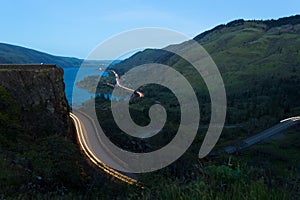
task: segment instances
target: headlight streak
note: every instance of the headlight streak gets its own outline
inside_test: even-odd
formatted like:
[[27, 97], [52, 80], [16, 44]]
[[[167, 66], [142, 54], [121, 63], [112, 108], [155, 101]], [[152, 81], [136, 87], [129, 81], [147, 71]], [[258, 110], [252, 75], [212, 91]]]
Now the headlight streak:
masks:
[[84, 132], [83, 130], [84, 128], [80, 120], [77, 116], [72, 113], [70, 113], [70, 116], [74, 123], [76, 130], [76, 132], [80, 147], [85, 154], [89, 159], [91, 161], [98, 167], [100, 168], [107, 173], [116, 178], [131, 185], [135, 185], [139, 187], [144, 188], [138, 181], [123, 174], [115, 170], [108, 166], [100, 160], [97, 157], [89, 148], [87, 142], [83, 136]]
[[293, 121], [294, 122], [300, 120], [300, 116], [295, 116], [297, 117], [293, 117], [285, 119], [280, 121], [280, 123], [282, 123], [286, 121]]

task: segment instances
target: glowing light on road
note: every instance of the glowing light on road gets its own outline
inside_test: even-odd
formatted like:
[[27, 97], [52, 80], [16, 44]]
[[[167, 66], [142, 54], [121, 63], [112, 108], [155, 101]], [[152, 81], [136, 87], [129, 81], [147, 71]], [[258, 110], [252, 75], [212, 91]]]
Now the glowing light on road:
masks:
[[123, 174], [115, 170], [108, 166], [100, 160], [97, 157], [89, 148], [86, 141], [84, 137], [84, 129], [82, 123], [78, 117], [72, 113], [70, 113], [70, 116], [74, 123], [76, 130], [77, 136], [79, 143], [80, 147], [85, 154], [96, 166], [100, 168], [104, 171], [112, 176], [129, 184], [138, 186], [142, 188], [145, 188], [139, 184], [138, 181]]
[[[136, 92], [139, 96], [140, 98], [144, 97], [144, 94], [142, 92], [133, 90], [133, 89], [126, 87], [122, 85], [121, 86], [120, 79], [120, 78], [118, 74], [113, 70], [110, 71], [114, 74], [116, 81], [118, 87], [119, 85], [119, 87], [131, 92]], [[110, 83], [106, 83], [107, 85], [111, 87], [115, 87], [114, 85]], [[104, 69], [100, 67], [99, 68], [98, 70], [103, 71]]]
[[285, 119], [280, 121], [282, 124], [282, 122], [291, 121], [295, 121], [293, 122], [298, 121], [300, 120], [300, 116], [295, 116], [297, 117], [293, 117]]
[[131, 89], [120, 84], [120, 79], [118, 74], [113, 70], [110, 71], [114, 74], [116, 81], [116, 82], [119, 87], [131, 92], [136, 92], [138, 94], [140, 98], [144, 97], [144, 94], [142, 92], [133, 90], [134, 89]]
[[135, 92], [140, 96], [140, 98], [144, 97], [144, 94], [142, 92], [138, 91]]

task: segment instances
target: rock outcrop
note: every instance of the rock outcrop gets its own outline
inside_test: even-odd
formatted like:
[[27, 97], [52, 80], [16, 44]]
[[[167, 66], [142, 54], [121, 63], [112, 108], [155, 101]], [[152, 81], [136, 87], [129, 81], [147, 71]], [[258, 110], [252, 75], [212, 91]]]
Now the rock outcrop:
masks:
[[70, 109], [64, 92], [63, 69], [59, 68], [54, 65], [46, 65], [42, 64], [38, 65], [4, 65], [0, 65], [0, 87], [3, 87], [16, 102], [19, 107], [20, 113], [20, 120], [22, 123], [22, 129], [36, 137], [41, 135], [62, 134], [67, 134], [70, 129], [69, 109]]

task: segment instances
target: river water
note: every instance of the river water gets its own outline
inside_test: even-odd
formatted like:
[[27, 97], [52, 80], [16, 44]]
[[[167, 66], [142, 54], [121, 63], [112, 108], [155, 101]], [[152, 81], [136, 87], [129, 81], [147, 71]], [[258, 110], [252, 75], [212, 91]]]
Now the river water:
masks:
[[[64, 68], [64, 74], [65, 90], [66, 96], [69, 103], [69, 105], [79, 105], [88, 100], [91, 98], [95, 97], [95, 94], [90, 93], [85, 89], [80, 88], [75, 85], [75, 81], [77, 73], [79, 68]], [[82, 68], [78, 78], [79, 81], [83, 80], [85, 77], [95, 75], [99, 75], [102, 73], [94, 67], [84, 67], [86, 68]], [[73, 88], [74, 84], [80, 95], [72, 96]], [[107, 76], [107, 73], [103, 73], [104, 76]]]

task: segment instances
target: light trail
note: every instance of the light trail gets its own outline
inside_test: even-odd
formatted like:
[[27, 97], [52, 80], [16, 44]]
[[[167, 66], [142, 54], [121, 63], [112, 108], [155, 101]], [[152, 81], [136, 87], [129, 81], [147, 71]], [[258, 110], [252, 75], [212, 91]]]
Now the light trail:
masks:
[[119, 87], [131, 92], [136, 92], [139, 96], [140, 98], [144, 97], [144, 94], [142, 92], [133, 90], [133, 89], [126, 87], [122, 85], [121, 86], [120, 79], [120, 78], [118, 74], [113, 70], [110, 71], [114, 74], [116, 81], [116, 82]]
[[[132, 89], [122, 85], [120, 82], [120, 78], [118, 74], [113, 70], [109, 70], [114, 74], [116, 81], [118, 87], [119, 85], [119, 87], [131, 92], [136, 92], [139, 96], [140, 98], [144, 97], [144, 94], [142, 92], [138, 91]], [[110, 83], [105, 83], [109, 86], [114, 88], [115, 86]], [[98, 69], [99, 71], [103, 71], [105, 70], [101, 67], [99, 67]]]
[[142, 92], [138, 91], [135, 92], [140, 96], [140, 98], [144, 97], [144, 94]]
[[70, 113], [70, 116], [74, 123], [76, 130], [76, 132], [80, 147], [85, 154], [89, 159], [91, 161], [98, 167], [100, 168], [107, 173], [116, 178], [120, 180], [129, 184], [138, 186], [139, 187], [144, 188], [144, 186], [140, 185], [137, 180], [136, 180], [125, 175], [115, 170], [107, 165], [103, 162], [90, 150], [86, 140], [85, 141], [84, 132], [84, 126], [78, 117], [72, 113]]
[[287, 121], [296, 121], [300, 120], [300, 116], [295, 116], [297, 117], [293, 117], [285, 119], [280, 121], [281, 123]]

